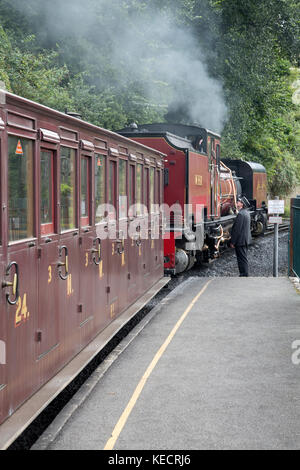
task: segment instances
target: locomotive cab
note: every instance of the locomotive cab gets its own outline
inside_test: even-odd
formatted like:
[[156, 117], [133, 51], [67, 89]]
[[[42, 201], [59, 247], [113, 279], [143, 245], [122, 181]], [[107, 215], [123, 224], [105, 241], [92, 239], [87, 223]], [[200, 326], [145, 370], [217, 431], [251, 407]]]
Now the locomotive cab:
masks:
[[239, 175], [242, 193], [247, 197], [251, 205], [250, 209], [252, 226], [252, 232], [254, 235], [263, 233], [265, 231], [267, 223], [267, 209], [266, 205], [267, 197], [267, 176], [265, 167], [257, 162], [251, 162], [239, 160], [223, 159], [223, 162], [234, 172]]

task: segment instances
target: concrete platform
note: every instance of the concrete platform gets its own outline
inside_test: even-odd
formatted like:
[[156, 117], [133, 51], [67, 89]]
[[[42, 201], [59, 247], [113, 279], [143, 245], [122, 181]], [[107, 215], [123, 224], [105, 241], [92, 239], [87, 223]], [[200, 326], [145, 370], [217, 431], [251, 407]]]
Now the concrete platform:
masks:
[[0, 450], [6, 450], [15, 440], [53, 400], [56, 396], [66, 388], [91, 361], [138, 312], [159, 292], [165, 285], [169, 283], [170, 278], [164, 277], [157, 282], [140, 298], [125, 311], [113, 322], [102, 331], [80, 352], [68, 363], [61, 370], [30, 398], [0, 426]]
[[32, 449], [99, 449], [108, 448], [116, 450], [149, 449], [171, 450], [228, 449], [298, 449], [300, 445], [300, 359], [300, 296], [288, 278], [190, 278], [174, 290], [152, 312], [145, 326], [131, 342], [125, 339], [123, 352], [113, 361], [104, 375], [97, 372], [90, 380], [91, 388], [79, 391], [67, 407]]

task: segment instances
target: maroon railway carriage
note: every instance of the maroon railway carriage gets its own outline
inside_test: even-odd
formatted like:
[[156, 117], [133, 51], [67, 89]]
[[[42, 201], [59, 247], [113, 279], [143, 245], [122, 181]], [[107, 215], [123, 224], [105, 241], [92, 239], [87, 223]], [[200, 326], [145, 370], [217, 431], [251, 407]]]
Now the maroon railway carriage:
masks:
[[[230, 230], [236, 216], [236, 199], [242, 193], [251, 199], [253, 207], [251, 214], [253, 231], [261, 230], [265, 219], [265, 207], [262, 202], [266, 200], [266, 172], [262, 165], [226, 160], [226, 164], [220, 160], [220, 135], [198, 126], [168, 123], [162, 123], [137, 125], [133, 123], [130, 127], [119, 130], [120, 134], [157, 149], [165, 153], [164, 201], [169, 207], [180, 206], [176, 216], [176, 207], [166, 215], [166, 234], [164, 243], [165, 271], [174, 274], [183, 271], [192, 267], [197, 258], [206, 261], [219, 255], [220, 250], [226, 247], [230, 237]], [[183, 206], [187, 206], [186, 213]]]
[[[163, 244], [158, 206], [163, 202], [163, 154], [113, 133], [6, 92], [0, 91], [0, 148], [1, 170], [0, 216], [1, 220], [0, 249], [1, 302], [0, 307], [0, 422], [2, 422], [97, 335], [163, 277]], [[130, 223], [135, 228], [130, 238], [125, 237]], [[109, 231], [116, 234], [111, 240], [100, 235]], [[104, 202], [111, 204], [105, 213], [99, 209]], [[152, 237], [154, 220], [160, 235]], [[149, 236], [141, 237], [142, 225]], [[128, 216], [128, 207], [136, 204]], [[152, 209], [151, 217], [146, 213]]]

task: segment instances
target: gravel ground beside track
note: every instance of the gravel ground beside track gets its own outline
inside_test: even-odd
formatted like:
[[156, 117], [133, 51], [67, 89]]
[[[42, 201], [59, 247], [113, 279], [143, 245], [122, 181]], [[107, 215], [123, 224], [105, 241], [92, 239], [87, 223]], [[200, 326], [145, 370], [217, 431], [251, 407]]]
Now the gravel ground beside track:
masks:
[[[273, 277], [273, 242], [274, 238], [273, 234], [268, 236], [254, 239], [252, 244], [249, 248], [248, 254], [249, 266], [249, 275], [252, 277]], [[209, 265], [207, 266], [194, 267], [190, 273], [194, 276], [209, 277], [229, 276], [230, 277], [239, 275], [235, 253], [235, 249], [230, 249], [221, 255], [222, 256]], [[288, 232], [284, 232], [279, 234], [279, 245], [278, 268], [278, 273], [280, 277], [288, 275]]]
[[[220, 257], [208, 264], [204, 264], [195, 266], [190, 270], [171, 279], [170, 283], [153, 299], [149, 303], [143, 310], [143, 314], [148, 312], [162, 300], [162, 298], [188, 277], [234, 277], [239, 276], [239, 273], [234, 249], [227, 249]], [[258, 237], [254, 239], [252, 244], [249, 248], [248, 254], [250, 277], [273, 277], [273, 235], [269, 235], [264, 237]], [[288, 232], [283, 232], [279, 234], [279, 247], [278, 274], [280, 278], [288, 275], [288, 240], [289, 236]]]

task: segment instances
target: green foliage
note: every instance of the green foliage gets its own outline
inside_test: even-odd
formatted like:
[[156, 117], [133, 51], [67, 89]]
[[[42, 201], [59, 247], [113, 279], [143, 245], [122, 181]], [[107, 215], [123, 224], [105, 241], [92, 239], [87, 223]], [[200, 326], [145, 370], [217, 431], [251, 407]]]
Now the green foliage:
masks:
[[[209, 37], [210, 51], [207, 58], [211, 74], [222, 78], [228, 107], [228, 118], [223, 133], [222, 156], [258, 161], [267, 167], [270, 193], [281, 196], [290, 193], [300, 179], [299, 124], [299, 107], [293, 105], [291, 83], [295, 78], [291, 73], [291, 64], [298, 64], [300, 45], [300, 2], [291, 0], [244, 0], [240, 3], [233, 0], [195, 0], [194, 9], [194, 26], [197, 30], [201, 46]], [[204, 9], [205, 14], [200, 17], [195, 14]]]
[[4, 81], [6, 88], [14, 93], [39, 102], [43, 104], [57, 109], [62, 110], [72, 102], [68, 92], [62, 85], [68, 74], [67, 67], [59, 67], [56, 62], [58, 53], [45, 51], [44, 53], [35, 54], [23, 51], [34, 41], [34, 37], [31, 36], [23, 39], [20, 44], [22, 49], [16, 46], [0, 25], [0, 79]]
[[9, 54], [10, 54], [11, 50], [11, 45], [9, 40], [5, 32], [1, 26], [0, 27], [0, 79], [5, 85], [6, 89], [11, 90], [9, 77], [6, 66], [6, 59]]

